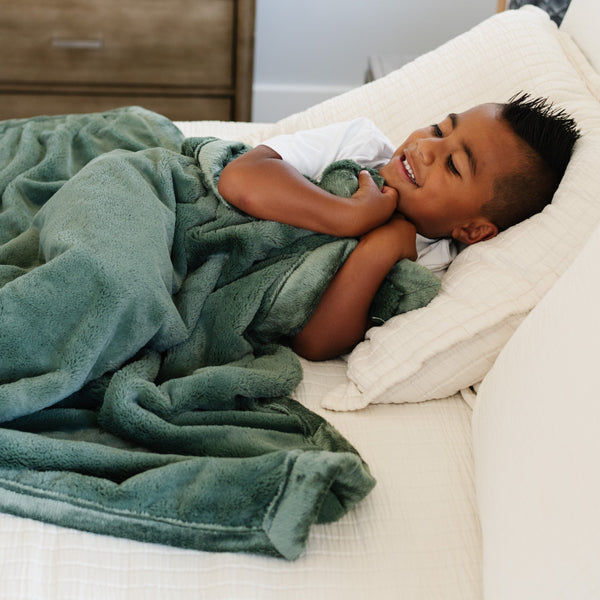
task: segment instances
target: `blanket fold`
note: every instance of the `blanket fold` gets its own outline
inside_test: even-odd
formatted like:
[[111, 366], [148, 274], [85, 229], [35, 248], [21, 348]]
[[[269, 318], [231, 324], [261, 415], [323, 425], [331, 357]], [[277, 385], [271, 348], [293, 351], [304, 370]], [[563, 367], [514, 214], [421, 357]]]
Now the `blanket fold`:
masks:
[[[88, 531], [205, 550], [258, 552], [294, 559], [303, 551], [311, 524], [338, 519], [369, 493], [375, 482], [355, 449], [327, 422], [289, 398], [302, 376], [300, 362], [280, 338], [297, 332], [308, 319], [328, 283], [357, 243], [276, 223], [256, 220], [231, 207], [217, 192], [218, 176], [227, 162], [248, 149], [243, 144], [211, 138], [185, 139], [170, 120], [135, 106], [104, 113], [8, 121], [0, 124], [0, 443], [0, 510]], [[426, 304], [439, 289], [438, 279], [416, 266], [405, 265], [411, 276], [391, 277], [373, 307], [385, 317]], [[327, 185], [355, 186], [359, 165], [344, 163], [330, 168]]]

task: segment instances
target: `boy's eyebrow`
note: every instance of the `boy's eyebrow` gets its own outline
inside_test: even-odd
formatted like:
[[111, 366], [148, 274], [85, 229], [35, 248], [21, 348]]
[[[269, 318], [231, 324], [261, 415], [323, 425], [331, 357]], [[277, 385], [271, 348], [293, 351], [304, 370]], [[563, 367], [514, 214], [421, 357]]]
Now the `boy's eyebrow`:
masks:
[[[463, 150], [467, 155], [472, 176], [476, 175], [477, 166], [476, 163], [475, 158], [469, 146], [463, 143]], [[458, 120], [458, 115], [455, 113], [451, 113], [447, 115], [451, 121], [453, 130], [457, 127]]]

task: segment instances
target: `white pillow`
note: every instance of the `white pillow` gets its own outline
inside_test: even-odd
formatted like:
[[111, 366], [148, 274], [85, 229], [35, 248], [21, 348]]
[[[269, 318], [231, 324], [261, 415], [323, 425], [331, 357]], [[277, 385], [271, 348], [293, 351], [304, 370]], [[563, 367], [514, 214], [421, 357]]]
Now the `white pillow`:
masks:
[[596, 27], [586, 27], [586, 23], [596, 23], [600, 22], [600, 4], [595, 0], [572, 0], [570, 3], [561, 25], [561, 29], [568, 33], [572, 33], [577, 36], [577, 41], [580, 48], [597, 71], [600, 70], [600, 40], [598, 37]]
[[461, 253], [444, 276], [441, 292], [428, 307], [393, 318], [384, 326], [372, 329], [348, 358], [349, 383], [337, 388], [323, 400], [324, 407], [335, 410], [354, 410], [372, 403], [413, 402], [447, 396], [482, 380], [511, 334], [573, 260], [600, 219], [600, 168], [600, 94], [597, 76], [568, 36], [560, 32], [544, 12], [532, 6], [518, 10], [501, 13], [389, 76], [350, 93], [350, 100], [345, 95], [281, 122], [280, 128], [301, 128], [330, 118], [333, 111], [339, 119], [352, 117], [354, 110], [372, 118], [398, 143], [413, 129], [443, 117], [452, 110], [462, 110], [485, 101], [504, 101], [521, 89], [551, 99], [557, 106], [565, 108], [576, 119], [583, 133], [553, 203], [541, 213], [490, 241], [473, 245]]
[[515, 599], [539, 600], [600, 598], [600, 401], [598, 371], [600, 356], [600, 228], [569, 269], [531, 313], [505, 347], [479, 390], [473, 418], [473, 435], [477, 490], [483, 538], [483, 579], [486, 600]]

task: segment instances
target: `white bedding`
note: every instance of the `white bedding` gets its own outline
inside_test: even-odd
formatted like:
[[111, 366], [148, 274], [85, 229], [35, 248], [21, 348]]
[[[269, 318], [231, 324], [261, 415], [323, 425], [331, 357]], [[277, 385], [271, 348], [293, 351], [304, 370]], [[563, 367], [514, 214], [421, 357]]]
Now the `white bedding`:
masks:
[[[321, 404], [333, 391], [355, 384], [347, 377], [345, 360], [316, 364], [304, 361], [305, 379], [297, 391], [297, 399], [332, 422], [362, 454], [379, 483], [369, 497], [338, 523], [313, 527], [305, 554], [295, 562], [245, 555], [203, 553], [90, 534], [0, 514], [0, 596], [1, 600], [138, 599], [289, 599], [466, 600], [482, 598], [482, 542], [475, 491], [471, 436], [471, 407], [474, 394], [468, 390], [437, 400], [404, 404], [371, 404], [362, 410], [350, 412], [327, 412]], [[561, 212], [548, 211], [549, 218], [565, 218], [571, 195], [584, 207], [585, 223], [577, 243], [583, 245], [598, 214], [588, 207], [591, 190], [600, 189], [598, 169], [588, 169], [600, 156], [600, 143], [592, 130], [600, 123], [598, 116], [587, 112], [600, 88], [597, 81], [577, 79], [582, 69], [592, 78], [597, 76], [582, 61], [568, 39], [559, 35], [541, 11], [528, 8], [520, 15], [502, 14], [448, 45], [391, 75], [276, 124], [198, 122], [179, 124], [187, 135], [213, 135], [255, 143], [275, 133], [314, 126], [360, 115], [368, 116], [397, 143], [408, 131], [452, 110], [462, 110], [475, 101], [506, 99], [520, 87], [551, 91], [558, 84], [554, 99], [579, 111], [586, 133], [578, 169], [588, 172], [583, 185], [573, 175], [561, 196]], [[559, 247], [552, 255], [543, 282], [519, 268], [530, 287], [522, 293], [532, 306], [547, 290], [576, 254], [576, 247]], [[498, 351], [523, 317], [523, 305], [495, 330], [494, 346], [467, 376], [477, 382], [490, 367]], [[486, 337], [483, 327], [466, 306], [437, 343], [452, 339], [455, 329]], [[578, 80], [562, 87], [554, 71], [546, 72], [544, 51], [535, 35], [538, 28], [541, 36], [551, 44], [559, 71]], [[451, 362], [457, 350], [469, 343], [463, 336], [460, 348], [449, 341], [438, 356], [438, 363], [452, 370], [459, 381], [466, 365]], [[469, 266], [479, 255], [472, 252], [453, 275], [456, 287], [469, 276]], [[385, 402], [397, 401], [395, 384], [385, 386]], [[414, 383], [416, 388], [439, 385], [425, 375]], [[470, 46], [479, 58], [456, 60]], [[524, 226], [514, 239], [528, 238]], [[493, 60], [494, 69], [486, 69], [487, 59]], [[428, 329], [446, 326], [441, 321]], [[505, 289], [497, 283], [499, 295]]]
[[0, 514], [0, 596], [2, 600], [45, 599], [107, 599], [148, 600], [170, 598], [181, 600], [281, 599], [348, 600], [412, 598], [477, 599], [481, 598], [481, 553], [479, 525], [475, 509], [473, 467], [470, 443], [470, 409], [458, 396], [434, 402], [402, 407], [383, 405], [352, 413], [326, 413], [319, 405], [325, 392], [345, 379], [345, 364], [342, 360], [323, 363], [303, 363], [307, 374], [296, 395], [308, 407], [327, 416], [347, 436], [368, 461], [379, 484], [362, 505], [336, 524], [316, 526], [311, 533], [306, 554], [294, 562], [248, 555], [202, 553], [85, 533]]

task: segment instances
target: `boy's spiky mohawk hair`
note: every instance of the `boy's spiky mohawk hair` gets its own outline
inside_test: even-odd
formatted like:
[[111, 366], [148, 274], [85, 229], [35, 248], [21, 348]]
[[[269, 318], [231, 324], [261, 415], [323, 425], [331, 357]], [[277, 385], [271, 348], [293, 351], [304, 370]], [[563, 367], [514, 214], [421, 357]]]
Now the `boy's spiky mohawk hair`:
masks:
[[522, 92], [512, 97], [503, 107], [502, 115], [517, 135], [539, 154], [560, 181], [565, 171], [571, 156], [574, 144], [580, 136], [576, 122], [562, 109], [556, 109], [546, 98], [532, 98], [528, 93]]
[[519, 173], [501, 178], [496, 182], [493, 199], [482, 207], [482, 211], [501, 231], [541, 211], [551, 200], [565, 172], [575, 144], [580, 135], [576, 122], [562, 109], [555, 108], [546, 98], [532, 98], [529, 93], [521, 92], [501, 106], [501, 117], [524, 143], [525, 150], [523, 167]]

